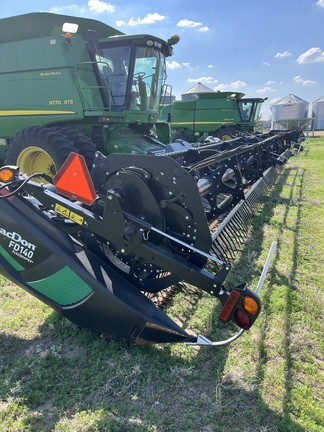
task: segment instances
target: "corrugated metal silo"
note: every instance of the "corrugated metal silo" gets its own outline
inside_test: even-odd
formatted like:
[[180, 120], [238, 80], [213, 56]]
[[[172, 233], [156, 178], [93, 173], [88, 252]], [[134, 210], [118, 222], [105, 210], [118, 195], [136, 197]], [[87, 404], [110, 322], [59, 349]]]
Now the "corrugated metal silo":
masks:
[[313, 117], [315, 117], [314, 125], [314, 129], [316, 130], [320, 130], [324, 129], [324, 96], [323, 96], [316, 100], [312, 103]]
[[184, 101], [188, 101], [196, 99], [194, 95], [198, 93], [214, 93], [215, 91], [209, 88], [203, 84], [199, 82], [198, 83], [188, 90], [181, 95], [181, 100]]
[[272, 114], [273, 122], [278, 125], [286, 129], [298, 129], [302, 128], [306, 126], [308, 122], [308, 117], [309, 103], [306, 101], [292, 94], [291, 93], [277, 102], [272, 106]]

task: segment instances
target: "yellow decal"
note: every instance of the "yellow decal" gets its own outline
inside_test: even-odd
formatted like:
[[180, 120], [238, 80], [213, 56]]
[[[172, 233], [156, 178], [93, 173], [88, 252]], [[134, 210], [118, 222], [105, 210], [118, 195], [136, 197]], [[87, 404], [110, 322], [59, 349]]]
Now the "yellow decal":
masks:
[[84, 224], [83, 223], [84, 218], [66, 208], [59, 204], [55, 204], [55, 211], [59, 214], [63, 216], [80, 225]]
[[70, 216], [70, 210], [58, 204], [56, 204], [55, 207], [55, 211], [63, 216], [67, 217], [68, 219]]
[[0, 113], [0, 117], [9, 116], [19, 116], [48, 115], [75, 115], [76, 113], [75, 111], [55, 110], [1, 110]]
[[196, 125], [219, 125], [223, 124], [225, 120], [218, 122], [213, 121], [203, 122], [194, 121], [196, 122], [172, 122], [173, 127], [174, 126], [178, 126], [191, 125], [194, 123]]
[[84, 224], [83, 223], [84, 218], [75, 213], [71, 212], [70, 215], [69, 219], [80, 225]]

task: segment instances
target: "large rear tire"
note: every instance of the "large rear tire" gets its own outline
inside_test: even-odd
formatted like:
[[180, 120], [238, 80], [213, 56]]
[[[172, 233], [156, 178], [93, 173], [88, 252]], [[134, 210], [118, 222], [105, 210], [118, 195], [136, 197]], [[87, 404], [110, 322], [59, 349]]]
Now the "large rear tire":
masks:
[[234, 128], [227, 126], [221, 126], [214, 135], [215, 136], [223, 141], [231, 140], [231, 139], [235, 138], [235, 132]]
[[89, 139], [87, 135], [76, 129], [72, 127], [64, 126], [59, 126], [54, 128], [56, 130], [60, 133], [66, 136], [68, 140], [72, 142], [75, 147], [78, 151], [80, 155], [84, 156], [87, 165], [90, 170], [93, 164], [95, 153], [97, 149], [94, 143]]
[[33, 126], [24, 129], [17, 133], [11, 141], [8, 148], [5, 163], [19, 166], [20, 170], [28, 175], [36, 173], [44, 173], [53, 178], [71, 152], [79, 152], [71, 141], [64, 135], [52, 128], [45, 127]]

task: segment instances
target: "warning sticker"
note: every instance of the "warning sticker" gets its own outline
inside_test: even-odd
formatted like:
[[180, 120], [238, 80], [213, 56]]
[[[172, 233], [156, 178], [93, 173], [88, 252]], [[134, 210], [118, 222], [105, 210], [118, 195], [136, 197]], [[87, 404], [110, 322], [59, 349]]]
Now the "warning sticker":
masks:
[[80, 225], [82, 225], [84, 220], [84, 218], [76, 213], [75, 213], [71, 211], [67, 208], [59, 204], [56, 204], [55, 207], [55, 211], [61, 215]]
[[55, 204], [55, 211], [63, 216], [68, 217], [66, 218], [70, 218], [70, 211], [69, 209], [62, 206], [63, 205]]
[[75, 213], [71, 211], [70, 214], [69, 219], [80, 225], [84, 224], [83, 223], [84, 218]]

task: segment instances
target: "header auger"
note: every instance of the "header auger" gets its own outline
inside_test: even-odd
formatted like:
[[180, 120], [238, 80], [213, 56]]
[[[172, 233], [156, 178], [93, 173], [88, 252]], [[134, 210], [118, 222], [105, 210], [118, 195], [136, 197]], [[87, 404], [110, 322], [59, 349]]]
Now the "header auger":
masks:
[[[260, 313], [261, 305], [258, 295], [244, 283], [232, 289], [226, 288], [225, 281], [231, 266], [226, 257], [237, 252], [236, 233], [248, 224], [250, 215], [262, 198], [261, 180], [269, 187], [279, 169], [289, 156], [293, 145], [299, 138], [300, 133], [286, 132], [265, 139], [216, 141], [197, 147], [181, 142], [171, 144], [162, 152], [146, 155], [112, 154], [106, 156], [96, 151], [93, 167], [89, 173], [84, 156], [72, 152], [54, 178], [42, 173], [27, 175], [19, 172], [19, 167], [7, 165], [0, 170], [0, 270], [3, 275], [81, 327], [94, 329], [108, 338], [139, 343], [184, 342], [194, 344], [214, 344], [202, 337], [190, 335], [173, 321], [149, 299], [146, 293], [157, 293], [182, 281], [202, 289], [219, 300], [223, 306], [219, 315], [220, 320], [225, 323], [232, 321], [243, 331], [250, 328]], [[223, 226], [221, 242], [211, 228], [219, 215], [232, 214], [227, 230]]]

